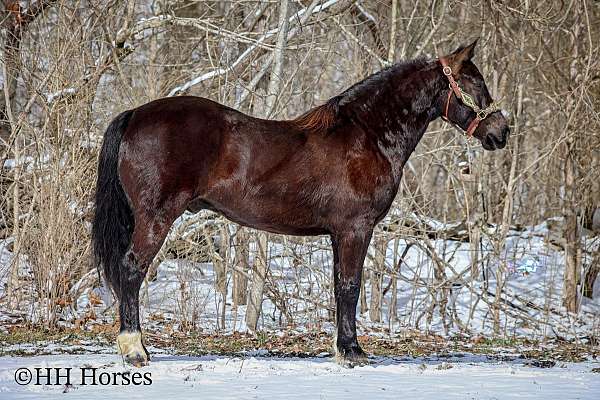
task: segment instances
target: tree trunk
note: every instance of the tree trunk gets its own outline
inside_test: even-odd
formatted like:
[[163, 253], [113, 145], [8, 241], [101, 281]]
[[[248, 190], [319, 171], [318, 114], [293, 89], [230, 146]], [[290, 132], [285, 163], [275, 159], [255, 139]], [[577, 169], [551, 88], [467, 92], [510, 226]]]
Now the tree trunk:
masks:
[[[394, 272], [391, 277], [391, 291], [389, 307], [388, 313], [390, 326], [393, 322], [397, 321], [397, 273], [400, 269], [400, 260], [398, 256], [399, 243], [399, 239], [394, 239], [394, 267]], [[399, 268], [395, 268], [397, 266]]]
[[371, 297], [369, 315], [372, 322], [381, 322], [382, 291], [383, 275], [382, 273], [385, 267], [385, 261], [387, 242], [382, 234], [376, 241], [376, 249], [375, 262], [373, 266], [373, 270], [371, 272]]
[[593, 290], [594, 284], [600, 271], [600, 250], [597, 250], [594, 255], [589, 269], [588, 270], [585, 275], [583, 289], [583, 295], [593, 300]]
[[[20, 145], [13, 136], [15, 99], [19, 69], [18, 63], [22, 30], [16, 22], [22, 11], [18, 2], [14, 1], [6, 3], [6, 11], [11, 14], [13, 18], [6, 18], [4, 23], [6, 30], [2, 64], [3, 86], [3, 92], [0, 98], [0, 163], [11, 154], [15, 163], [12, 179], [12, 210], [7, 212], [10, 204], [6, 204], [6, 209], [0, 211], [2, 215], [12, 215], [12, 231], [11, 235], [14, 239], [13, 254], [19, 254], [21, 241], [19, 232], [20, 202], [19, 184], [20, 180]], [[18, 261], [16, 256], [11, 263], [6, 289], [6, 297], [11, 307], [17, 308], [20, 302]], [[0, 164], [0, 174], [4, 174], [4, 170]], [[8, 227], [8, 218], [6, 223]]]
[[575, 192], [575, 170], [572, 138], [569, 138], [564, 146], [564, 180], [565, 200], [563, 206], [563, 214], [565, 221], [564, 233], [565, 245], [565, 264], [563, 290], [563, 304], [569, 312], [576, 313], [578, 308], [577, 293], [577, 287], [579, 272], [577, 258], [578, 238], [576, 205], [572, 198]]
[[268, 267], [268, 238], [266, 233], [258, 233], [256, 236], [257, 248], [257, 252], [254, 263], [251, 289], [248, 295], [246, 317], [246, 325], [251, 332], [256, 332], [258, 324], [258, 320], [260, 316], [264, 289]]
[[233, 301], [234, 307], [247, 304], [247, 290], [248, 280], [247, 275], [240, 271], [249, 272], [249, 266], [248, 262], [249, 252], [249, 236], [245, 228], [239, 226], [235, 238], [235, 262], [236, 270], [233, 274]]
[[397, 24], [398, 4], [398, 0], [392, 0], [391, 11], [390, 34], [388, 52], [387, 61], [390, 63], [394, 63], [396, 42], [397, 32]]
[[[272, 118], [276, 111], [277, 100], [281, 91], [283, 79], [282, 78], [284, 62], [284, 56], [288, 30], [288, 0], [281, 0], [279, 6], [279, 17], [278, 24], [279, 30], [277, 35], [276, 46], [273, 52], [273, 65], [270, 76], [266, 99], [266, 106], [264, 114], [265, 118]], [[268, 265], [267, 255], [268, 247], [268, 241], [266, 233], [257, 233], [258, 253], [253, 274], [251, 291], [249, 294], [246, 318], [247, 327], [252, 331], [256, 331], [256, 329], [261, 310], [262, 299]]]
[[366, 295], [366, 284], [368, 280], [369, 282], [369, 272], [364, 269], [363, 268], [361, 281], [360, 296], [360, 314], [365, 314], [368, 310], [369, 309], [367, 300]]
[[0, 98], [0, 159], [3, 159], [5, 153], [9, 149], [5, 146], [10, 144], [11, 134], [12, 130], [11, 125], [11, 109], [14, 110], [15, 102], [15, 95], [17, 87], [18, 68], [18, 64], [20, 44], [21, 29], [18, 29], [15, 20], [20, 9], [18, 2], [13, 1], [7, 3], [3, 10], [6, 14], [10, 14], [14, 17], [8, 18], [2, 18], [3, 22], [1, 27], [6, 31], [3, 46], [2, 74], [3, 80], [3, 92]]
[[[569, 135], [562, 146], [563, 178], [564, 195], [562, 203], [562, 209], [564, 220], [564, 226], [563, 235], [565, 242], [564, 252], [565, 264], [563, 287], [563, 305], [569, 312], [576, 313], [578, 309], [577, 286], [579, 278], [579, 270], [577, 253], [579, 246], [578, 228], [576, 207], [579, 206], [576, 196], [576, 149], [575, 142], [577, 135], [567, 121], [567, 131]], [[582, 26], [577, 23], [574, 27], [573, 43], [571, 56], [570, 77], [571, 81], [575, 82], [579, 73], [577, 68], [579, 55], [579, 38]], [[577, 104], [571, 95], [570, 102], [571, 114], [577, 113]]]
[[277, 37], [276, 46], [273, 52], [274, 56], [273, 66], [271, 72], [270, 79], [267, 91], [266, 104], [266, 118], [272, 117], [275, 113], [278, 98], [281, 91], [283, 79], [282, 78], [284, 62], [284, 56], [288, 30], [288, 0], [281, 0], [279, 7], [279, 23], [278, 21], [279, 31]]
[[217, 326], [225, 330], [225, 316], [228, 287], [227, 282], [227, 266], [228, 260], [229, 238], [228, 224], [225, 222], [220, 226], [219, 233], [220, 240], [218, 248], [218, 254], [215, 258], [214, 266], [215, 270], [215, 288], [219, 298], [218, 309]]

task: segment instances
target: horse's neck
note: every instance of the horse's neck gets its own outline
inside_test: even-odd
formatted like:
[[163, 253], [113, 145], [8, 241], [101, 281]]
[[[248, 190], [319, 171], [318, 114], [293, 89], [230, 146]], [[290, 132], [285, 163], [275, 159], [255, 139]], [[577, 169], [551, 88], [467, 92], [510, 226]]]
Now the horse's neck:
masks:
[[410, 87], [415, 92], [398, 96], [390, 91], [397, 90], [398, 83], [388, 85], [387, 90], [383, 90], [369, 102], [368, 108], [362, 105], [355, 108], [357, 119], [368, 133], [376, 138], [380, 150], [390, 162], [394, 170], [395, 175], [400, 176], [401, 170], [421, 139], [429, 124], [441, 115], [441, 100], [443, 90], [448, 86], [443, 84], [443, 76], [429, 66], [425, 66], [424, 68], [407, 75], [405, 79], [412, 79]]

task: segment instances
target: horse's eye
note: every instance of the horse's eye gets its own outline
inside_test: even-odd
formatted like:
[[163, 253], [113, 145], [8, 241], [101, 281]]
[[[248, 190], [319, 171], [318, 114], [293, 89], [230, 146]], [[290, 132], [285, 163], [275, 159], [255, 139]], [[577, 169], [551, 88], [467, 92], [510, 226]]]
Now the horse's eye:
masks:
[[478, 87], [480, 86], [479, 82], [470, 77], [468, 77], [467, 80], [473, 85]]

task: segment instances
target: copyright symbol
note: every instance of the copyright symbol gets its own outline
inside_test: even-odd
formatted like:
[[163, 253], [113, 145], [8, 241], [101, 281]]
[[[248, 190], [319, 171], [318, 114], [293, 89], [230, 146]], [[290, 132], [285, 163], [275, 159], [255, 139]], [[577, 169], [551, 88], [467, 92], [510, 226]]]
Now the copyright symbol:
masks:
[[14, 375], [15, 381], [18, 385], [27, 385], [31, 382], [32, 378], [32, 374], [30, 370], [27, 368], [23, 367], [16, 370]]

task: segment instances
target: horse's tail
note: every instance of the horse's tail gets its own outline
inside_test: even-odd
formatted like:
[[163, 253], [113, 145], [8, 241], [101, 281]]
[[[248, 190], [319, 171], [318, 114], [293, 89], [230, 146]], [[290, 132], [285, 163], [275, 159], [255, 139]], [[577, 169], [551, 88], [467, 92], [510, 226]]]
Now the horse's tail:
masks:
[[105, 132], [103, 144], [99, 155], [98, 172], [95, 200], [95, 212], [92, 229], [92, 239], [95, 263], [99, 272], [102, 265], [104, 277], [114, 292], [120, 297], [120, 272], [123, 259], [129, 247], [134, 226], [134, 217], [126, 195], [121, 184], [118, 173], [119, 150], [122, 136], [132, 115], [131, 109], [120, 114], [112, 121]]

